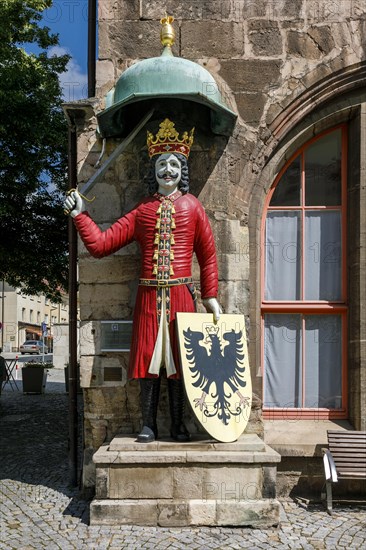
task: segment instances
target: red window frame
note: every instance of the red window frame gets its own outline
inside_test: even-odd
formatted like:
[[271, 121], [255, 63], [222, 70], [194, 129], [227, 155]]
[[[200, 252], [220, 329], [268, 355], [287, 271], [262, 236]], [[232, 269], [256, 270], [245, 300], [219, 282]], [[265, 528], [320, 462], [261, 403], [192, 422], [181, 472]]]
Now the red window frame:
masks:
[[[263, 418], [288, 420], [301, 419], [340, 419], [347, 418], [348, 413], [347, 390], [347, 338], [348, 334], [347, 323], [348, 304], [347, 289], [347, 152], [347, 124], [341, 124], [327, 130], [312, 138], [293, 154], [283, 167], [275, 179], [267, 196], [261, 224], [261, 336], [261, 358], [263, 386], [262, 391], [264, 397], [265, 393], [264, 383], [265, 379], [264, 372], [265, 365], [264, 358], [264, 318], [266, 313], [289, 313], [302, 315], [302, 357], [303, 361], [302, 376], [305, 377], [305, 315], [315, 315], [340, 314], [342, 322], [342, 409], [312, 408], [281, 408], [263, 407]], [[301, 300], [292, 301], [278, 300], [265, 300], [265, 263], [266, 221], [268, 211], [301, 211], [301, 227], [304, 229], [305, 211], [314, 211], [335, 210], [341, 212], [341, 232], [342, 254], [341, 262], [342, 292], [342, 299], [338, 301], [304, 300], [305, 278], [305, 269], [304, 254], [301, 254]], [[342, 204], [337, 206], [305, 206], [305, 151], [315, 142], [322, 139], [326, 135], [332, 133], [341, 129], [341, 194]], [[276, 188], [286, 170], [299, 155], [301, 162], [301, 206], [270, 206], [271, 199]], [[302, 250], [305, 250], [305, 231], [302, 229]], [[305, 383], [302, 387], [304, 399]]]

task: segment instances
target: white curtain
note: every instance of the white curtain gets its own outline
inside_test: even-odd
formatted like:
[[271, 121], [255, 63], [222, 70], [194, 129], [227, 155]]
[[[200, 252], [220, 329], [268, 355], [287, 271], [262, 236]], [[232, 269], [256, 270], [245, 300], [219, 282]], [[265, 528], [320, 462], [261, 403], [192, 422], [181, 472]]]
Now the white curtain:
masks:
[[342, 323], [341, 316], [337, 315], [314, 315], [305, 317], [305, 395], [306, 397], [305, 406], [310, 407], [341, 408], [342, 404]]
[[265, 274], [265, 300], [298, 300], [300, 296], [300, 213], [297, 211], [269, 211], [267, 217], [266, 223]]
[[[264, 344], [264, 406], [269, 407], [284, 408], [288, 407], [325, 408], [336, 409], [342, 406], [341, 398], [342, 392], [342, 321], [340, 315], [313, 315], [305, 316], [305, 341], [302, 334], [302, 314], [265, 314]], [[302, 402], [303, 378], [305, 386], [305, 403]], [[302, 350], [305, 345], [305, 365], [302, 364]]]
[[341, 290], [341, 217], [339, 211], [327, 211], [323, 212], [315, 211], [308, 211], [305, 216], [305, 300], [326, 300], [333, 301], [342, 299]]
[[267, 407], [301, 407], [302, 386], [301, 365], [302, 354], [301, 321], [301, 315], [283, 314], [266, 314], [265, 319], [264, 344], [264, 371], [265, 375], [264, 388], [264, 405]]

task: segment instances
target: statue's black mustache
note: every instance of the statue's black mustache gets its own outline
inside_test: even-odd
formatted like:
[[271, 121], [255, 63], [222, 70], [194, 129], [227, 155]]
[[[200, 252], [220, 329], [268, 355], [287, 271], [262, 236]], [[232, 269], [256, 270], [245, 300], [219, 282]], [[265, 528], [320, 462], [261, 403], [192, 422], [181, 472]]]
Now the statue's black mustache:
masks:
[[177, 177], [177, 174], [170, 174], [166, 173], [161, 177], [164, 179], [173, 179]]

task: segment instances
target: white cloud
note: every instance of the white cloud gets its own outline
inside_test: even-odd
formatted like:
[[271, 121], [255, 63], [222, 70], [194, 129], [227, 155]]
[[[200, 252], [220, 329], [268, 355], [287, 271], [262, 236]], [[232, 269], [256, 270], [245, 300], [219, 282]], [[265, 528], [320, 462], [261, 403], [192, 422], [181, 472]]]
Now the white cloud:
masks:
[[[66, 71], [59, 76], [60, 83], [63, 91], [63, 98], [65, 102], [69, 102], [88, 97], [87, 96], [87, 74], [82, 72], [82, 70], [77, 61], [72, 57], [67, 64]], [[71, 52], [65, 48], [60, 46], [55, 46], [49, 49], [49, 56], [59, 56], [67, 54], [71, 55]]]

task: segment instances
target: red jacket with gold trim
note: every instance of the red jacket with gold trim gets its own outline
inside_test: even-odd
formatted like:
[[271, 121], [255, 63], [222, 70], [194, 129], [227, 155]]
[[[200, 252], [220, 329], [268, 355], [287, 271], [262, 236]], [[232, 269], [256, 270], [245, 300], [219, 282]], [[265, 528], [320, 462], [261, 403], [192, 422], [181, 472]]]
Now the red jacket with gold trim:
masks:
[[[172, 196], [174, 205], [168, 226], [164, 225], [166, 220], [161, 213], [161, 207], [169, 200], [158, 194], [144, 199], [132, 210], [122, 217], [103, 233], [86, 212], [75, 217], [74, 221], [79, 234], [90, 254], [99, 259], [117, 251], [124, 246], [134, 241], [138, 242], [141, 249], [142, 261], [140, 277], [146, 279], [155, 279], [164, 276], [171, 278], [191, 277], [193, 253], [196, 254], [200, 267], [201, 298], [216, 297], [218, 289], [218, 278], [217, 261], [213, 235], [209, 221], [202, 205], [193, 195], [176, 193]], [[157, 288], [139, 285], [135, 306], [129, 370], [129, 378], [150, 377], [148, 370], [153, 353], [158, 330], [157, 303]], [[195, 308], [191, 293], [186, 285], [170, 287], [170, 334], [177, 373], [174, 377], [180, 377], [175, 325], [175, 314], [180, 311], [193, 312]], [[170, 244], [168, 267], [158, 263], [165, 260], [159, 253], [163, 239]], [[163, 275], [160, 270], [169, 269], [168, 275]]]

